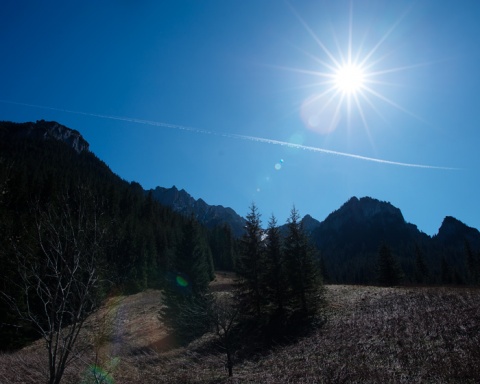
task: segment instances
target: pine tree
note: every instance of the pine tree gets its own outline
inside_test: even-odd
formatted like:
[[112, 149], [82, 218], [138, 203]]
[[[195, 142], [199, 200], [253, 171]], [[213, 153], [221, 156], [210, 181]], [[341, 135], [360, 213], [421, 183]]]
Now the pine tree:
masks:
[[162, 320], [175, 335], [180, 342], [186, 343], [208, 331], [209, 327], [209, 316], [212, 299], [208, 287], [213, 272], [210, 254], [204, 238], [200, 236], [199, 226], [191, 217], [185, 225], [182, 239], [179, 245], [169, 273], [165, 290], [164, 307], [160, 313]]
[[215, 270], [234, 271], [234, 264], [236, 260], [236, 251], [235, 240], [230, 227], [226, 224], [215, 228], [210, 235], [210, 246], [214, 259]]
[[402, 279], [403, 275], [401, 270], [389, 247], [385, 244], [380, 247], [378, 255], [377, 274], [378, 272], [378, 283], [383, 286], [392, 286], [399, 285]]
[[265, 241], [265, 252], [263, 268], [262, 284], [267, 310], [268, 321], [267, 323], [266, 334], [270, 339], [274, 339], [284, 336], [287, 329], [288, 320], [291, 314], [288, 305], [288, 300], [290, 293], [290, 288], [286, 270], [285, 259], [282, 247], [282, 240], [276, 220], [273, 214], [269, 221]]
[[263, 285], [264, 285], [265, 297], [271, 307], [271, 312], [284, 312], [285, 303], [288, 293], [288, 283], [286, 274], [285, 261], [282, 249], [282, 241], [276, 219], [274, 215], [272, 215], [268, 224], [266, 235], [265, 243], [264, 275], [262, 281]]
[[427, 282], [429, 273], [428, 268], [425, 262], [422, 251], [418, 245], [415, 245], [415, 254], [416, 256], [415, 261], [414, 278], [416, 283], [424, 284]]
[[314, 252], [312, 246], [309, 244], [308, 237], [299, 219], [298, 211], [293, 207], [289, 218], [287, 222], [288, 228], [288, 233], [285, 239], [284, 248], [288, 279], [291, 291], [290, 300], [290, 304], [293, 311], [308, 317], [315, 314], [319, 308], [322, 289], [322, 285], [321, 274], [318, 262], [314, 259]]
[[242, 308], [242, 313], [247, 316], [254, 316], [259, 322], [261, 318], [264, 301], [261, 286], [262, 261], [264, 250], [263, 231], [261, 227], [261, 221], [259, 211], [254, 203], [250, 206], [250, 211], [246, 218], [245, 233], [241, 240], [241, 250], [237, 261], [236, 270], [238, 278], [237, 291], [238, 300]]

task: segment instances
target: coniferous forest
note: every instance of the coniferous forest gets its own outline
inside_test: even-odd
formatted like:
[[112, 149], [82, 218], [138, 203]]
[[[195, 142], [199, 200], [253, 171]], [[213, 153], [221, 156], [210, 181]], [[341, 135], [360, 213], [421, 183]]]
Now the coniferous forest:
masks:
[[[27, 272], [18, 270], [18, 256], [28, 255], [33, 271], [44, 259], [45, 247], [59, 247], [67, 255], [75, 251], [73, 245], [78, 239], [68, 233], [67, 225], [76, 227], [77, 232], [90, 231], [96, 248], [95, 264], [98, 276], [97, 291], [104, 296], [113, 290], [131, 293], [150, 288], [161, 288], [169, 266], [173, 264], [176, 245], [182, 237], [188, 221], [167, 208], [159, 205], [144, 193], [140, 185], [126, 182], [113, 174], [107, 166], [90, 152], [84, 151], [78, 153], [58, 140], [31, 140], [8, 135], [9, 124], [3, 124], [1, 146], [2, 203], [0, 207], [2, 220], [2, 266], [2, 290], [26, 305], [24, 287], [10, 283], [18, 280], [18, 275]], [[15, 346], [20, 338], [5, 325], [2, 329], [3, 346]], [[2, 301], [2, 316], [14, 316]], [[48, 226], [57, 228], [64, 233], [48, 234]], [[2, 319], [3, 324], [12, 323], [7, 319]]]
[[[50, 383], [59, 383], [71, 357], [70, 353], [88, 316], [96, 311], [107, 298], [120, 294], [133, 294], [150, 289], [161, 290], [164, 298], [158, 316], [178, 343], [185, 345], [212, 331], [226, 356], [226, 369], [231, 376], [235, 367], [233, 356], [292, 340], [323, 324], [326, 304], [324, 283], [365, 283], [386, 286], [448, 284], [478, 285], [480, 281], [479, 249], [465, 237], [461, 248], [436, 247], [435, 255], [421, 236], [407, 246], [387, 237], [372, 246], [372, 239], [359, 239], [363, 245], [354, 257], [348, 257], [350, 243], [324, 249], [334, 235], [327, 236], [325, 227], [309, 232], [294, 206], [285, 225], [279, 226], [274, 214], [264, 223], [258, 207], [253, 202], [247, 215], [244, 234], [240, 237], [234, 235], [227, 224], [206, 228], [192, 215], [182, 215], [159, 203], [137, 183], [122, 180], [90, 151], [76, 149], [61, 140], [25, 133], [26, 125], [2, 122], [0, 126], [0, 261], [1, 265], [0, 344], [2, 350], [15, 350], [38, 338], [45, 340], [49, 354]], [[218, 270], [234, 272], [236, 276], [234, 288], [219, 295], [211, 291], [210, 284]], [[41, 121], [33, 125], [34, 129], [48, 133], [49, 123]], [[62, 335], [65, 347], [59, 348], [58, 335]]]
[[[261, 227], [260, 215], [255, 206], [247, 220], [246, 234], [241, 238], [235, 238], [226, 224], [208, 230], [191, 217], [185, 217], [158, 203], [135, 182], [128, 183], [111, 172], [107, 165], [89, 151], [76, 151], [60, 140], [44, 140], [16, 133], [22, 130], [22, 124], [6, 123], [1, 124], [1, 230], [3, 242], [1, 251], [3, 300], [0, 305], [2, 349], [19, 347], [27, 340], [38, 337], [38, 329], [51, 320], [41, 308], [51, 299], [45, 293], [58, 284], [63, 288], [72, 282], [64, 282], [62, 277], [79, 270], [78, 282], [83, 285], [94, 279], [90, 291], [70, 293], [67, 300], [76, 295], [75, 300], [80, 301], [84, 295], [89, 294], [88, 308], [82, 308], [82, 316], [94, 310], [112, 291], [130, 294], [151, 288], [165, 290], [165, 308], [160, 314], [181, 339], [189, 341], [205, 332], [211, 323], [213, 302], [208, 287], [216, 269], [238, 271], [239, 289], [232, 300], [240, 307], [245, 318], [261, 327], [274, 321], [285, 323], [294, 319], [308, 318], [317, 312], [317, 299], [322, 285], [317, 256], [300, 224], [298, 213], [294, 210], [288, 224], [290, 240], [282, 240], [273, 221], [266, 232]], [[66, 319], [54, 319], [66, 325], [73, 323], [74, 315], [69, 313]], [[47, 122], [38, 122], [36, 128], [41, 129]], [[39, 290], [35, 288], [40, 282], [45, 285]], [[82, 265], [87, 258], [91, 264]]]

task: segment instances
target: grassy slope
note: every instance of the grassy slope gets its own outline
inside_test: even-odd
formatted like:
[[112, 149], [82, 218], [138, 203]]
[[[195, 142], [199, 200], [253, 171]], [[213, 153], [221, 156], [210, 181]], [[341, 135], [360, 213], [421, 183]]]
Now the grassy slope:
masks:
[[[224, 370], [224, 356], [207, 348], [211, 337], [206, 336], [185, 348], [178, 348], [166, 333], [157, 317], [161, 299], [160, 292], [150, 291], [127, 297], [114, 297], [88, 322], [83, 340], [87, 348], [80, 352], [80, 357], [67, 373], [65, 382], [78, 382], [88, 374], [88, 369], [95, 361], [119, 383], [308, 383], [331, 382], [443, 382], [478, 382], [480, 378], [480, 290], [464, 288], [387, 288], [356, 286], [327, 286], [328, 307], [325, 312], [328, 319], [326, 325], [309, 336], [286, 346], [280, 346], [250, 359], [236, 362], [233, 378], [228, 379]], [[46, 365], [41, 356], [42, 344], [35, 344], [14, 354], [0, 356], [0, 382], [17, 383], [43, 382], [42, 371]], [[228, 276], [219, 276], [216, 284], [217, 290], [228, 286]]]

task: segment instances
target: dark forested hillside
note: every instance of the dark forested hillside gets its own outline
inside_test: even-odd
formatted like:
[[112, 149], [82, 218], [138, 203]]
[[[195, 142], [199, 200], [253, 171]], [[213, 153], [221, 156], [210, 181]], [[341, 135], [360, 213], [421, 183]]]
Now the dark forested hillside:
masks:
[[328, 280], [337, 283], [378, 283], [378, 259], [381, 246], [388, 246], [403, 275], [402, 282], [409, 283], [457, 284], [466, 282], [468, 273], [466, 263], [466, 247], [470, 247], [472, 254], [472, 265], [478, 266], [478, 253], [480, 249], [480, 234], [478, 230], [469, 227], [454, 218], [448, 217], [443, 222], [438, 234], [433, 238], [418, 230], [416, 226], [405, 221], [400, 210], [389, 203], [366, 197], [360, 199], [353, 197], [340, 208], [332, 213], [312, 231], [312, 240], [320, 251]]
[[[109, 167], [88, 150], [88, 143], [76, 132], [53, 122], [40, 121], [36, 123], [17, 124], [6, 122], [0, 122], [0, 229], [2, 242], [0, 247], [1, 277], [1, 291], [17, 303], [26, 303], [25, 288], [13, 282], [23, 282], [22, 277], [36, 273], [51, 250], [55, 250], [65, 258], [73, 257], [80, 234], [86, 233], [95, 226], [94, 238], [90, 239], [98, 249], [95, 261], [99, 279], [98, 294], [105, 295], [112, 291], [135, 292], [148, 288], [161, 288], [174, 265], [178, 246], [184, 236], [188, 220], [171, 209], [160, 204], [137, 183], [128, 183], [112, 173]], [[27, 325], [16, 322], [11, 309], [4, 301], [0, 301], [0, 348], [5, 349], [21, 344], [23, 336], [29, 336]], [[20, 270], [19, 260], [32, 267], [30, 271]], [[199, 229], [206, 244], [209, 239], [207, 231]], [[68, 225], [76, 231], [74, 236], [64, 230]], [[89, 217], [89, 221], [82, 221], [84, 217]]]
[[[89, 150], [89, 145], [78, 132], [53, 122], [22, 123], [0, 122], [0, 257], [1, 269], [0, 292], [11, 300], [0, 301], [0, 349], [18, 346], [31, 335], [31, 328], [17, 320], [9, 304], [14, 303], [20, 311], [25, 309], [33, 289], [19, 284], [51, 267], [44, 259], [54, 251], [66, 260], [77, 257], [80, 239], [95, 258], [96, 294], [102, 297], [113, 291], [136, 292], [149, 288], [164, 288], [177, 279], [190, 291], [200, 276], [188, 276], [177, 269], [190, 264], [184, 250], [187, 239], [203, 265], [197, 265], [195, 270], [201, 270], [211, 279], [213, 269], [240, 270], [245, 253], [238, 238], [245, 233], [245, 220], [228, 208], [210, 206], [200, 199], [195, 200], [183, 190], [159, 188], [145, 192], [140, 184], [126, 182], [116, 175]], [[405, 221], [400, 210], [389, 203], [366, 197], [359, 199], [354, 197], [320, 223], [307, 214], [299, 224], [298, 230], [305, 235], [303, 247], [319, 261], [325, 282], [347, 283], [480, 284], [480, 232], [451, 217], [446, 217], [437, 235], [432, 238]], [[276, 232], [282, 245], [279, 252], [286, 252], [293, 241], [288, 240], [292, 223], [262, 232], [262, 248], [269, 242], [268, 233]], [[41, 293], [37, 292], [32, 303], [40, 306]]]

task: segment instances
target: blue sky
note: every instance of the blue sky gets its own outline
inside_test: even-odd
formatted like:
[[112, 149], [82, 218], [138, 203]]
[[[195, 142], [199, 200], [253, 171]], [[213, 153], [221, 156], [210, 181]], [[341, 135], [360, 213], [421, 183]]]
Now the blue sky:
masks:
[[[353, 196], [369, 196], [390, 202], [401, 209], [405, 218], [430, 235], [435, 234], [447, 214], [480, 229], [479, 191], [480, 59], [480, 3], [473, 1], [282, 1], [278, 0], [134, 1], [3, 1], [1, 6], [0, 41], [0, 120], [18, 121], [54, 120], [81, 132], [95, 153], [125, 180], [138, 182], [145, 188], [177, 186], [210, 204], [229, 206], [245, 216], [252, 201], [258, 205], [265, 224], [273, 212], [280, 224], [286, 220], [294, 203], [301, 215], [308, 213], [320, 221]], [[344, 93], [331, 75], [348, 60], [350, 47], [351, 64], [363, 64], [362, 84], [356, 92]], [[395, 162], [401, 165], [344, 156], [339, 153]]]

